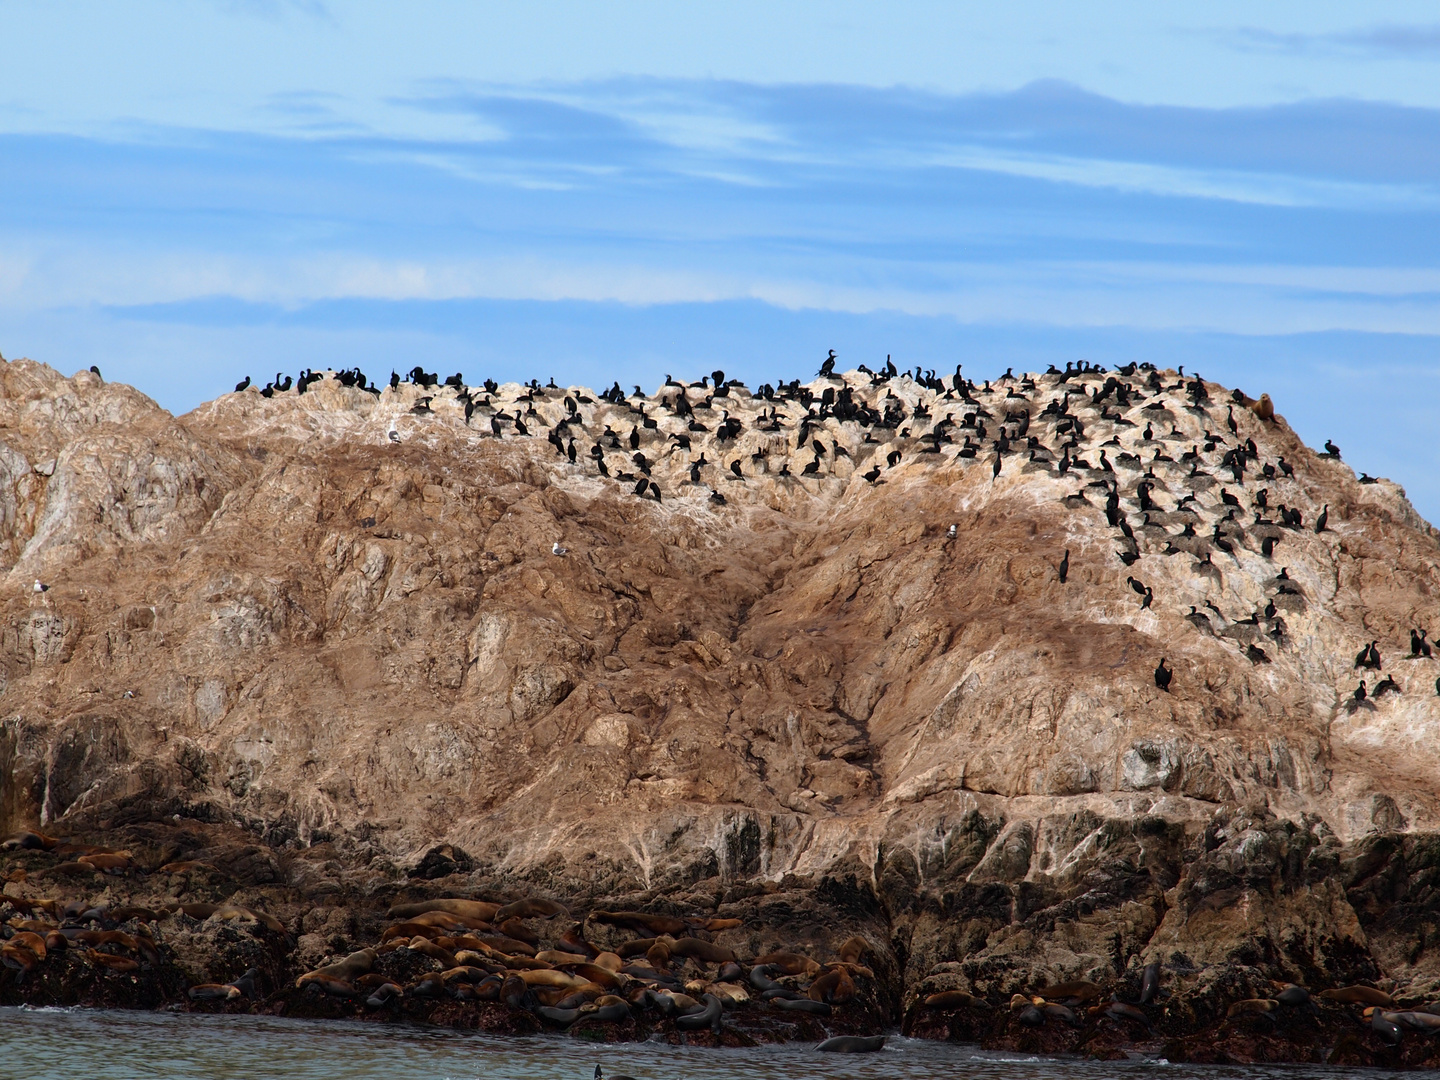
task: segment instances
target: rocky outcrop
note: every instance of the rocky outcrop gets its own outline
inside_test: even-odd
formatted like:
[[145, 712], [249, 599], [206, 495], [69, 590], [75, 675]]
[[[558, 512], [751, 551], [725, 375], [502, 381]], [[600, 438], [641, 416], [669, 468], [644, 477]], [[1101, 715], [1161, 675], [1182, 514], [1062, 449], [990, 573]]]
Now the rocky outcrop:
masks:
[[[1391, 482], [1366, 482], [1221, 387], [1167, 372], [1047, 374], [977, 385], [853, 372], [773, 390], [670, 384], [647, 398], [564, 388], [399, 386], [377, 394], [332, 377], [264, 397], [252, 387], [175, 419], [132, 389], [18, 360], [0, 367], [0, 778], [0, 825], [94, 839], [168, 819], [242, 831], [253, 851], [224, 872], [246, 887], [352, 900], [416, 877], [452, 887], [539, 890], [575, 903], [685, 904], [780, 925], [779, 893], [883, 941], [895, 1018], [922, 995], [953, 988], [1000, 1001], [1050, 980], [1132, 981], [1147, 962], [1165, 964], [1177, 1011], [1156, 1021], [1178, 1037], [1216, 1022], [1233, 996], [1272, 977], [1317, 987], [1363, 981], [1422, 997], [1437, 989], [1432, 890], [1440, 813], [1435, 660], [1411, 654], [1411, 630], [1437, 624], [1438, 538]], [[1356, 652], [1374, 640], [1384, 669], [1355, 671]], [[831, 941], [821, 916], [785, 935]], [[1165, 690], [1153, 675], [1162, 656], [1175, 675]], [[1373, 695], [1387, 675], [1401, 692]]]

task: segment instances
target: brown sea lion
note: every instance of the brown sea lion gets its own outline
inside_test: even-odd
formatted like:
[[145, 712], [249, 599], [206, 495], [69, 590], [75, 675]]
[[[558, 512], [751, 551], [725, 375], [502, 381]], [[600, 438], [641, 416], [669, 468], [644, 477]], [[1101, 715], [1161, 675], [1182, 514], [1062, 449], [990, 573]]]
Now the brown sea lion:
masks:
[[241, 991], [233, 985], [225, 984], [205, 983], [207, 984], [198, 984], [189, 988], [187, 995], [191, 1000], [203, 1001], [230, 1000], [241, 996]]
[[4, 847], [8, 849], [16, 848], [30, 850], [39, 850], [52, 851], [66, 841], [59, 838], [50, 837], [37, 831], [24, 830], [4, 842]]
[[613, 972], [619, 972], [623, 966], [623, 959], [614, 952], [604, 951], [598, 953], [594, 959], [594, 963], [600, 967]]
[[592, 963], [583, 962], [566, 966], [569, 971], [611, 991], [623, 987], [624, 981], [616, 973]]
[[444, 911], [489, 923], [493, 921], [501, 905], [485, 901], [478, 901], [455, 898], [443, 898], [434, 900], [392, 906], [387, 912], [387, 917], [408, 919], [434, 911]]
[[61, 908], [60, 900], [53, 899], [43, 899], [33, 900], [0, 893], [0, 901], [7, 902], [20, 913], [33, 916], [37, 911], [54, 918], [58, 918]]
[[132, 958], [118, 956], [92, 949], [87, 949], [86, 957], [94, 966], [121, 973], [133, 972], [139, 968], [139, 961]]
[[16, 943], [12, 940], [0, 944], [0, 962], [6, 967], [26, 973], [34, 970], [40, 962], [40, 958], [32, 951], [22, 945]]
[[512, 918], [530, 918], [539, 917], [548, 918], [557, 915], [568, 915], [567, 909], [554, 901], [541, 898], [527, 898], [506, 905], [498, 909], [492, 921], [500, 922]]
[[379, 940], [382, 944], [398, 938], [409, 939], [419, 935], [433, 939], [446, 935], [442, 928], [416, 922], [404, 922], [391, 925], [383, 930]]
[[9, 940], [15, 944], [28, 949], [36, 955], [39, 960], [44, 961], [47, 955], [47, 948], [44, 938], [38, 934], [30, 931], [21, 931], [14, 934]]
[[15, 929], [29, 931], [35, 933], [44, 934], [56, 928], [56, 924], [49, 922], [17, 916], [7, 921], [7, 925]]
[[577, 926], [565, 932], [559, 939], [559, 944], [563, 946], [570, 951], [587, 955], [590, 959], [594, 959], [601, 951], [583, 938], [581, 926]]
[[446, 968], [459, 967], [459, 962], [454, 954], [443, 948], [437, 943], [427, 938], [418, 935], [411, 939], [407, 947], [411, 950], [436, 960]]
[[667, 943], [663, 940], [656, 940], [646, 952], [645, 957], [650, 966], [659, 972], [667, 969], [672, 955]]
[[127, 905], [110, 909], [109, 915], [112, 920], [122, 923], [130, 921], [147, 922], [157, 921], [162, 917], [161, 913], [149, 908], [135, 905]]
[[134, 865], [133, 860], [128, 852], [118, 852], [114, 853], [96, 853], [83, 855], [75, 861], [81, 864], [88, 865], [101, 872], [117, 874], [129, 869]]
[[811, 1000], [824, 1001], [830, 1004], [844, 1004], [852, 1000], [856, 993], [856, 987], [848, 972], [842, 967], [836, 967], [817, 977], [810, 985], [807, 995]]
[[513, 973], [528, 986], [544, 986], [574, 989], [587, 984], [588, 980], [580, 977], [551, 969], [529, 970]]
[[166, 863], [158, 868], [158, 872], [170, 874], [178, 874], [196, 871], [202, 871], [218, 873], [217, 868], [210, 864], [199, 860], [182, 860]]
[[744, 922], [738, 918], [708, 918], [703, 920], [698, 920], [699, 927], [710, 932], [719, 932], [724, 930], [740, 928]]
[[539, 946], [540, 938], [519, 919], [512, 917], [500, 921], [497, 916], [497, 922], [494, 927], [494, 931], [501, 935], [525, 942], [533, 946]]
[[295, 985], [300, 988], [312, 981], [323, 981], [327, 979], [341, 980], [349, 984], [351, 980], [371, 970], [377, 958], [375, 950], [367, 948], [352, 953], [344, 959], [333, 964], [318, 968], [297, 978]]
[[1269, 422], [1274, 420], [1275, 415], [1273, 403], [1268, 393], [1262, 393], [1258, 401], [1254, 404], [1253, 409], [1257, 416], [1263, 421]]
[[589, 963], [590, 957], [586, 955], [566, 952], [552, 949], [553, 950], [542, 950], [536, 954], [535, 959], [549, 964], [553, 966], [560, 966]]
[[627, 959], [634, 956], [643, 955], [661, 939], [652, 937], [636, 939], [622, 943], [615, 951], [622, 958]]
[[1075, 980], [1046, 986], [1035, 992], [1038, 996], [1050, 1001], [1071, 1000], [1081, 1002], [1100, 999], [1105, 992], [1099, 985], [1084, 980]]
[[138, 950], [138, 940], [133, 936], [121, 931], [66, 930], [64, 934], [72, 940], [88, 946], [115, 945], [132, 952]]
[[[320, 972], [313, 972], [301, 977], [304, 987], [314, 987], [327, 995], [345, 998], [353, 998], [359, 996], [359, 992], [353, 984], [344, 978]], [[297, 979], [297, 986], [302, 986], [301, 981]]]
[[851, 936], [842, 943], [838, 951], [839, 959], [844, 962], [853, 963], [860, 963], [865, 953], [869, 952], [869, 946], [865, 939], [858, 936]]
[[1315, 996], [1325, 1000], [1345, 1004], [1358, 1004], [1391, 1008], [1394, 1004], [1393, 998], [1388, 994], [1373, 988], [1359, 985], [1322, 991]]
[[669, 944], [670, 955], [684, 957], [701, 961], [705, 963], [716, 964], [736, 961], [737, 957], [732, 949], [698, 938], [687, 938], [673, 939]]
[[820, 970], [820, 965], [815, 961], [797, 953], [783, 951], [766, 954], [755, 959], [754, 966], [769, 966], [787, 975], [813, 975]]

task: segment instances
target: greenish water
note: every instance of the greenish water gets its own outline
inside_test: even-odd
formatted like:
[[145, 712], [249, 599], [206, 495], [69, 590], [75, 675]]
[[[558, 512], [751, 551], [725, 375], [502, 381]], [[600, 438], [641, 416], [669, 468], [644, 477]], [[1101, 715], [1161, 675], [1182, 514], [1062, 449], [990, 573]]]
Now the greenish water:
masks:
[[509, 1078], [516, 1080], [591, 1080], [597, 1063], [610, 1075], [628, 1074], [639, 1080], [736, 1080], [771, 1077], [801, 1080], [956, 1077], [968, 1080], [1278, 1080], [1379, 1080], [1399, 1074], [1314, 1067], [1196, 1067], [1154, 1062], [1099, 1063], [984, 1053], [973, 1047], [895, 1038], [880, 1053], [865, 1055], [818, 1054], [812, 1046], [798, 1045], [739, 1050], [692, 1049], [655, 1043], [596, 1046], [557, 1036], [508, 1038], [385, 1025], [234, 1016], [56, 1009], [0, 1008], [0, 1078], [20, 1080], [133, 1080], [150, 1077], [171, 1080], [462, 1080]]

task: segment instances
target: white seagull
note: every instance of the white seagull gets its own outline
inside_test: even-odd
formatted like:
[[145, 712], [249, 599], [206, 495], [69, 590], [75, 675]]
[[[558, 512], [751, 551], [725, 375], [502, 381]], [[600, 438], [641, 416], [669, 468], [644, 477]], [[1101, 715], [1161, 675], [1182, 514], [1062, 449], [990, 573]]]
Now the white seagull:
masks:
[[399, 443], [401, 440], [397, 430], [391, 428], [388, 432], [388, 437], [391, 442], [395, 443]]
[[568, 549], [560, 545], [558, 541], [552, 544], [552, 554], [559, 556], [563, 556], [568, 553]]
[[43, 583], [38, 579], [36, 579], [33, 586], [33, 591], [38, 594], [48, 591], [49, 586]]

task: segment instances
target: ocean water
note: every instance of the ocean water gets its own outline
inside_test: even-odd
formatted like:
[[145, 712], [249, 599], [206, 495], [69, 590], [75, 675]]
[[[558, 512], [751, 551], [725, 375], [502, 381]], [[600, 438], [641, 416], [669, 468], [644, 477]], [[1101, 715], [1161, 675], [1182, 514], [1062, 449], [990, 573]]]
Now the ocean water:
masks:
[[675, 1047], [660, 1043], [593, 1045], [561, 1036], [501, 1037], [397, 1026], [257, 1017], [58, 1009], [0, 1008], [0, 1077], [28, 1080], [134, 1080], [147, 1077], [171, 1080], [475, 1080], [480, 1077], [525, 1080], [591, 1080], [598, 1063], [609, 1076], [628, 1074], [638, 1080], [812, 1080], [955, 1077], [970, 1080], [1298, 1080], [1383, 1080], [1400, 1074], [1313, 1066], [1186, 1066], [1157, 1061], [1099, 1063], [1067, 1058], [1039, 1058], [983, 1052], [976, 1047], [894, 1038], [879, 1053], [864, 1055], [821, 1054], [806, 1045], [727, 1050]]

